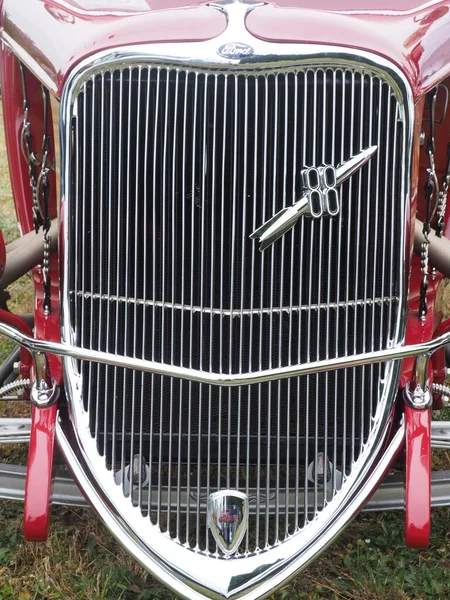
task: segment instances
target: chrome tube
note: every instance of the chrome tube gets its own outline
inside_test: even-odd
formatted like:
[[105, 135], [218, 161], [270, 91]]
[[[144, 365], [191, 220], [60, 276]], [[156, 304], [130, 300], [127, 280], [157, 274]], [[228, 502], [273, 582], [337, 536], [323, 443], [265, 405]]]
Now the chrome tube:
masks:
[[199, 370], [173, 366], [162, 363], [90, 350], [67, 344], [35, 339], [28, 336], [4, 323], [0, 323], [0, 333], [11, 339], [31, 352], [55, 354], [59, 356], [88, 361], [172, 377], [178, 379], [224, 387], [238, 386], [262, 383], [304, 375], [308, 375], [380, 363], [388, 361], [394, 361], [426, 354], [430, 354], [450, 343], [450, 332], [444, 334], [429, 341], [417, 344], [397, 347], [361, 354], [284, 367], [263, 370], [250, 373], [236, 374], [212, 373]]
[[[7, 255], [5, 269], [2, 277], [0, 281], [0, 288], [4, 289], [9, 285], [24, 275], [33, 268], [42, 263], [44, 251], [43, 234], [41, 229], [37, 234], [33, 231], [16, 240], [6, 246]], [[50, 250], [53, 251], [57, 249], [58, 245], [59, 227], [56, 219], [53, 219], [49, 233], [50, 241]]]
[[[450, 278], [450, 240], [444, 237], [437, 237], [435, 231], [431, 230], [429, 237], [428, 253], [430, 266], [441, 272], [445, 277]], [[414, 250], [416, 254], [420, 255], [421, 251], [421, 247], [425, 240], [423, 233], [423, 223], [417, 218], [415, 222], [414, 243]]]
[[31, 427], [31, 419], [27, 418], [0, 418], [0, 444], [25, 443], [29, 442]]

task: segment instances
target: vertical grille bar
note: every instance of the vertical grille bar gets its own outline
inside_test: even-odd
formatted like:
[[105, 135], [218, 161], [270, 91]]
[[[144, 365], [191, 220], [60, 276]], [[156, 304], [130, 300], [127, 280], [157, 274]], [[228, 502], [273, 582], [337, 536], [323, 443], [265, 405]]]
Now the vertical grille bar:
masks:
[[[94, 242], [95, 236], [91, 235], [89, 252], [90, 258], [90, 267], [87, 272], [90, 277], [90, 286], [93, 290], [95, 285], [94, 258]], [[96, 95], [95, 84], [95, 77], [91, 81], [91, 89], [92, 99], [90, 109], [90, 126], [92, 130], [95, 130], [96, 125], [95, 120]], [[95, 208], [93, 200], [94, 191], [92, 186], [91, 186], [89, 202], [90, 202], [89, 211], [90, 219], [87, 218], [87, 214], [85, 212], [86, 224], [90, 228], [92, 233], [94, 230], [94, 214]], [[91, 136], [90, 145], [90, 158], [89, 165], [84, 165], [91, 170], [89, 172], [94, 173], [94, 159], [95, 155], [94, 146], [94, 136]], [[86, 328], [89, 333], [89, 348], [93, 349], [93, 328]], [[88, 400], [88, 410], [92, 415], [92, 402], [90, 397]], [[92, 363], [89, 363], [89, 378], [91, 378], [93, 367]], [[86, 139], [85, 141], [86, 145], [88, 143]], [[85, 210], [87, 207], [85, 202]]]
[[[103, 197], [104, 183], [104, 144], [105, 118], [105, 76], [103, 72], [101, 78], [100, 93], [101, 97], [100, 104], [100, 153], [99, 157], [100, 163], [100, 196]], [[97, 401], [95, 416], [95, 437], [100, 440], [101, 436], [100, 413], [100, 403]], [[98, 362], [94, 367], [96, 370], [96, 378], [97, 383], [96, 390], [96, 396], [98, 399], [100, 392], [100, 384], [103, 368]], [[99, 248], [99, 264], [104, 265], [104, 236], [101, 236], [98, 242]], [[103, 268], [98, 268], [99, 276], [99, 290], [103, 290], [104, 272]], [[105, 208], [102, 202], [98, 208], [100, 222], [104, 223], [104, 214]], [[103, 310], [102, 302], [99, 302], [97, 314], [98, 322], [102, 322]], [[102, 348], [101, 331], [99, 327], [96, 342], [98, 348]], [[92, 253], [92, 261], [94, 256], [94, 247]], [[94, 207], [94, 199], [92, 199], [92, 204]], [[103, 455], [105, 454], [103, 447]], [[95, 226], [95, 231], [98, 229]], [[91, 348], [94, 346], [91, 343]]]
[[[364, 324], [360, 322], [357, 301], [359, 294], [360, 262], [361, 228], [361, 219], [357, 219], [356, 236], [356, 265], [355, 274], [356, 276], [354, 288], [354, 298], [355, 304], [353, 312], [353, 352], [358, 348], [358, 335], [360, 328]], [[363, 138], [364, 130], [364, 74], [359, 74], [358, 78], [360, 81], [360, 96], [358, 110], [359, 108], [359, 145], [358, 150], [362, 149], [364, 142]], [[362, 176], [358, 172], [358, 195], [357, 210], [356, 214], [361, 215]], [[354, 369], [352, 394], [353, 396], [354, 412], [356, 412], [356, 405], [357, 399], [355, 398], [356, 390], [356, 379], [357, 371]], [[364, 390], [364, 377], [365, 369], [362, 369], [362, 387]], [[361, 428], [360, 435], [362, 434], [363, 418], [360, 419]], [[362, 416], [364, 411], [364, 406], [362, 403], [361, 408]], [[361, 438], [361, 445], [360, 452], [363, 443]], [[365, 266], [361, 265], [362, 269]]]
[[[121, 249], [120, 226], [120, 215], [123, 209], [122, 200], [122, 143], [123, 129], [122, 125], [123, 105], [123, 73], [121, 69], [119, 72], [119, 112], [118, 135], [118, 164], [117, 168], [118, 178], [117, 185], [118, 199], [117, 197], [118, 206], [116, 227], [117, 251], [115, 264], [116, 266], [116, 276], [115, 293], [117, 297], [120, 295], [120, 272], [118, 266], [120, 261]], [[117, 428], [116, 424], [118, 416], [117, 413], [117, 402], [113, 401], [113, 408], [112, 439], [112, 464], [116, 466], [116, 436]], [[115, 310], [114, 346], [114, 351], [117, 355], [120, 351], [118, 342], [119, 330], [119, 305]], [[114, 376], [113, 393], [113, 399], [117, 398], [118, 390], [117, 379], [118, 373], [118, 369], [113, 369]], [[123, 465], [122, 463], [120, 469], [121, 477], [120, 483], [123, 485], [124, 478]]]
[[[296, 197], [296, 187], [297, 171], [296, 167], [297, 161], [297, 136], [298, 120], [296, 108], [298, 104], [298, 78], [293, 76], [294, 82], [294, 96], [292, 113], [294, 126], [293, 133], [292, 174], [292, 197]], [[296, 401], [296, 412], [297, 418], [293, 421], [296, 423], [295, 434], [295, 489], [298, 490], [300, 486], [300, 475], [299, 471], [300, 465], [300, 443], [299, 394], [296, 398], [291, 392], [291, 383], [289, 380], [288, 387], [288, 395]], [[289, 330], [288, 345], [290, 349], [293, 345], [293, 289], [290, 285], [289, 304], [289, 321], [288, 332]], [[291, 250], [290, 271], [290, 279], [292, 282], [294, 275], [294, 249], [292, 248], [294, 232], [291, 232], [290, 237]], [[299, 494], [295, 494], [294, 522], [293, 527], [294, 532], [298, 527], [299, 499]], [[290, 472], [289, 453], [291, 442], [291, 435], [288, 436], [288, 472]], [[289, 478], [286, 478], [286, 488], [285, 493], [288, 494], [290, 485]], [[288, 514], [286, 520], [286, 535], [288, 534], [289, 522]], [[292, 365], [292, 354], [289, 352], [288, 365]], [[289, 425], [289, 434], [291, 433], [291, 428]], [[289, 504], [287, 501], [288, 510], [289, 512]]]
[[[368, 286], [370, 257], [369, 250], [371, 243], [370, 237], [366, 235], [364, 255], [364, 287], [363, 296], [365, 300], [368, 298]], [[363, 309], [362, 346], [366, 352], [369, 350], [367, 346], [367, 325], [368, 318], [366, 302]], [[367, 194], [368, 209], [366, 212], [366, 216], [365, 225], [367, 231], [370, 226], [370, 218], [372, 213], [371, 208], [373, 199], [370, 187]], [[372, 415], [372, 400], [371, 395], [373, 392], [373, 367], [371, 366], [368, 370], [370, 373], [369, 379], [370, 385], [370, 395], [369, 406], [363, 408], [368, 410], [369, 415]], [[369, 112], [373, 112], [374, 108], [373, 100], [373, 76], [367, 77], [370, 82], [369, 95]], [[370, 121], [368, 130], [369, 142], [371, 144], [375, 143], [373, 137], [373, 125]], [[368, 168], [368, 180], [372, 182], [372, 165], [370, 161]], [[371, 314], [374, 314], [374, 309]]]
[[[172, 240], [171, 249], [171, 279], [172, 299], [171, 322], [171, 339], [175, 339], [176, 334], [175, 315], [175, 288], [176, 266], [175, 260], [176, 248], [176, 223], [177, 211], [175, 206], [176, 190], [176, 170], [179, 165], [177, 162], [178, 116], [179, 101], [179, 85], [180, 73], [177, 69], [176, 73], [175, 92], [173, 124], [172, 153], [172, 170], [171, 175], [172, 179], [171, 194], [172, 213], [171, 226], [171, 236]], [[167, 519], [168, 527], [170, 527], [172, 506], [172, 458], [173, 449], [170, 441], [172, 437], [174, 413], [174, 383], [172, 379], [170, 382], [170, 420], [168, 448], [168, 498]], [[172, 344], [170, 356], [170, 361], [173, 366], [174, 363], [174, 347]]]
[[[310, 438], [309, 423], [310, 395], [310, 376], [305, 377], [306, 395], [305, 428], [304, 435], [305, 439], [304, 462], [304, 509], [303, 513], [304, 517], [304, 525], [308, 523], [309, 501], [309, 485], [308, 476], [309, 454], [309, 444], [308, 442]], [[303, 73], [303, 90], [304, 94], [303, 105], [303, 119], [304, 127], [302, 133], [302, 158], [304, 163], [307, 150], [307, 137], [308, 133], [307, 129], [308, 119], [308, 85], [307, 87], [308, 72]], [[306, 254], [306, 246], [301, 243], [301, 258], [300, 262], [303, 268], [307, 270], [308, 274], [308, 292], [309, 304], [307, 314], [307, 323], [304, 324], [308, 326], [307, 338], [310, 339], [309, 330], [309, 325], [311, 317], [311, 288], [312, 282], [311, 275], [312, 263], [308, 267], [304, 258], [304, 254]], [[303, 332], [302, 329], [303, 321], [301, 318], [300, 323], [298, 354], [299, 360], [302, 353], [301, 340]], [[301, 239], [304, 240], [305, 228], [305, 220], [303, 216], [301, 219]], [[300, 292], [300, 306], [305, 300], [301, 289]], [[310, 349], [308, 345], [308, 352], [306, 360], [310, 360]], [[314, 228], [314, 223], [311, 229], [311, 236], [313, 239]], [[311, 246], [314, 240], [311, 239]], [[299, 394], [301, 393], [299, 385]]]
[[[335, 374], [330, 376], [327, 372], [325, 384], [327, 389], [333, 389], [332, 381], [335, 381], [333, 398], [334, 397], [333, 405], [328, 408], [333, 422], [332, 451], [326, 455], [326, 461], [330, 457], [333, 465], [337, 465], [337, 428], [338, 408], [336, 384], [337, 378]], [[333, 132], [336, 130], [337, 90], [337, 72], [332, 70], [332, 95], [330, 103], [332, 108], [331, 127]], [[332, 268], [331, 259], [332, 253], [329, 251], [328, 270], [328, 283], [327, 304], [329, 305], [332, 300], [331, 285], [331, 276]], [[337, 489], [336, 474], [336, 469], [332, 469], [330, 499], [333, 497]], [[330, 322], [330, 311], [327, 307], [327, 321], [326, 336], [328, 340], [331, 334], [332, 326]], [[331, 150], [331, 164], [335, 164], [335, 154], [336, 150], [335, 143], [335, 138], [333, 135]], [[340, 248], [340, 234], [339, 232], [331, 242], [336, 243], [338, 248]], [[337, 354], [337, 346], [334, 353], [331, 345], [326, 357]], [[338, 315], [336, 317], [336, 328], [337, 330]], [[329, 228], [331, 238], [332, 227]], [[336, 278], [339, 280], [339, 273]], [[337, 342], [337, 334], [336, 336], [336, 344]], [[328, 433], [328, 425], [326, 430]]]

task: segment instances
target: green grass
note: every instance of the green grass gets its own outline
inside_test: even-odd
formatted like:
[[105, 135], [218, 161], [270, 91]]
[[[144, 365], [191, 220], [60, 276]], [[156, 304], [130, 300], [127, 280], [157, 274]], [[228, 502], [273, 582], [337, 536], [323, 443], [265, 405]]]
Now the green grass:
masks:
[[[51, 532], [48, 542], [41, 544], [24, 543], [22, 532], [22, 505], [0, 500], [0, 600], [173, 600], [175, 596], [152, 578], [124, 552], [90, 511], [54, 507]], [[272, 600], [328, 599], [367, 600], [437, 600], [450, 598], [450, 513], [446, 508], [433, 511], [431, 546], [428, 550], [416, 551], [404, 548], [403, 513], [385, 513], [358, 517], [335, 543], [315, 563], [273, 596]], [[9, 241], [18, 235], [8, 178], [3, 133], [0, 126], [0, 225]], [[29, 277], [25, 277], [12, 286], [10, 308], [18, 312], [30, 312], [32, 307]], [[27, 414], [29, 409], [21, 403], [0, 403], [0, 416]], [[20, 460], [25, 452], [14, 447], [0, 446], [0, 462]], [[441, 451], [434, 462], [440, 468], [450, 468], [450, 455]], [[0, 352], [5, 352], [5, 343], [0, 339]]]

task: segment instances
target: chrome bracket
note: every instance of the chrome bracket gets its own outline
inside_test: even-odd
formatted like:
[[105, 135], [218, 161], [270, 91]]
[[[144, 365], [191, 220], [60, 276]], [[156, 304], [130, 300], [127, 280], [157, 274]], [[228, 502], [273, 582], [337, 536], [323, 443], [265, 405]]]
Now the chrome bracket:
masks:
[[405, 403], [413, 409], [424, 410], [431, 407], [433, 398], [430, 389], [427, 385], [428, 367], [430, 358], [430, 354], [422, 354], [416, 358], [414, 374], [411, 380], [405, 387], [403, 396]]
[[33, 404], [40, 408], [47, 408], [56, 403], [59, 398], [59, 388], [56, 384], [55, 380], [50, 377], [48, 367], [48, 360], [46, 354], [39, 352], [31, 352], [35, 367], [35, 381], [32, 387], [30, 395], [30, 399]]

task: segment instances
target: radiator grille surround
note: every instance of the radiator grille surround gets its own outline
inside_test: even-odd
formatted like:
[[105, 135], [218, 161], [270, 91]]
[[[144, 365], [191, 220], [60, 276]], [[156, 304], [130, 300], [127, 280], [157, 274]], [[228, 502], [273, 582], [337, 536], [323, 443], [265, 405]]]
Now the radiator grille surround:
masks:
[[[64, 339], [79, 346], [214, 373], [244, 373], [385, 349], [403, 343], [405, 290], [405, 183], [409, 166], [409, 122], [401, 91], [388, 72], [375, 65], [327, 55], [327, 59], [290, 59], [273, 68], [269, 62], [235, 67], [164, 62], [144, 54], [119, 61], [112, 57], [81, 72], [67, 93], [66, 148]], [[371, 445], [386, 431], [398, 383], [398, 363], [382, 363], [258, 384], [224, 388], [110, 366], [65, 359], [72, 420], [81, 446], [96, 454], [98, 478], [120, 505], [127, 501], [142, 528], [155, 529], [205, 558], [222, 556], [206, 527], [206, 501], [210, 493], [228, 488], [247, 493], [250, 505], [249, 527], [236, 556], [255, 556], [310, 530], [321, 516], [336, 510], [367, 463]], [[373, 144], [378, 149], [371, 161], [339, 187], [340, 215], [330, 218], [301, 217], [295, 227], [262, 253], [250, 235], [260, 224], [302, 196], [301, 170], [307, 166], [338, 165]], [[129, 483], [128, 472], [136, 456], [145, 462]], [[311, 465], [322, 460], [337, 467], [325, 475]]]

